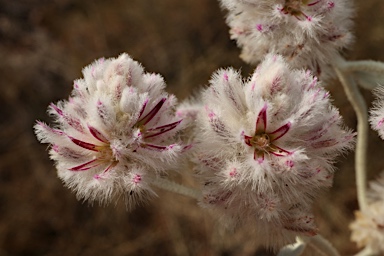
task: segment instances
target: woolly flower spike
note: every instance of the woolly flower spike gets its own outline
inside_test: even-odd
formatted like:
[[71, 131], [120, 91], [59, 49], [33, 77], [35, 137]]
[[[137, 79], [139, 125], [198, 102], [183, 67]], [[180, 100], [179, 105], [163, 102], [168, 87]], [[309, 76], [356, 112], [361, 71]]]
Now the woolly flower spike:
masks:
[[236, 224], [254, 225], [260, 234], [260, 239], [268, 245], [280, 246], [285, 243], [292, 242], [298, 233], [311, 236], [317, 233], [310, 208], [313, 198], [317, 196], [320, 189], [331, 186], [333, 175], [333, 168], [331, 164], [339, 153], [351, 147], [354, 135], [349, 131], [342, 129], [342, 121], [337, 109], [331, 105], [328, 93], [318, 84], [317, 79], [308, 72], [297, 70], [291, 70], [281, 56], [268, 55], [247, 82], [243, 82], [239, 74], [231, 69], [217, 71], [211, 81], [211, 86], [203, 92], [203, 100], [205, 107], [199, 118], [197, 127], [201, 127], [198, 135], [197, 156], [197, 167], [203, 188], [202, 206], [217, 210], [226, 219], [232, 220]]
[[283, 55], [292, 67], [309, 69], [315, 74], [322, 79], [330, 75], [332, 71], [330, 64], [340, 49], [349, 46], [353, 37], [351, 31], [352, 22], [351, 18], [352, 14], [351, 1], [347, 0], [340, 0], [336, 1], [330, 0], [221, 0], [223, 7], [228, 10], [227, 22], [230, 27], [231, 38], [237, 40], [238, 46], [242, 48], [241, 58], [248, 63], [258, 63], [269, 52]]
[[151, 182], [161, 172], [168, 168], [177, 161], [178, 157], [184, 148], [178, 141], [177, 136], [182, 120], [174, 116], [175, 97], [164, 92], [165, 84], [161, 76], [154, 74], [144, 73], [143, 68], [126, 54], [122, 54], [118, 58], [100, 59], [83, 69], [84, 78], [75, 81], [72, 96], [68, 101], [63, 101], [50, 105], [49, 112], [55, 119], [58, 125], [55, 129], [39, 121], [35, 126], [35, 131], [38, 138], [41, 142], [51, 144], [50, 155], [56, 162], [59, 177], [64, 181], [65, 185], [74, 190], [79, 198], [92, 201], [96, 200], [105, 203], [122, 194], [127, 195], [127, 202], [129, 207], [144, 200], [155, 193], [151, 190]]
[[368, 198], [370, 203], [368, 205], [363, 211], [356, 211], [355, 213], [356, 219], [350, 224], [350, 228], [352, 232], [351, 236], [351, 240], [357, 243], [358, 247], [370, 247], [374, 254], [384, 253], [384, 173], [382, 173], [380, 178], [377, 181], [371, 182], [370, 187], [369, 196]]
[[375, 94], [377, 98], [373, 103], [373, 107], [370, 112], [370, 121], [372, 129], [376, 130], [381, 138], [384, 140], [384, 89], [383, 87], [379, 87], [375, 90]]

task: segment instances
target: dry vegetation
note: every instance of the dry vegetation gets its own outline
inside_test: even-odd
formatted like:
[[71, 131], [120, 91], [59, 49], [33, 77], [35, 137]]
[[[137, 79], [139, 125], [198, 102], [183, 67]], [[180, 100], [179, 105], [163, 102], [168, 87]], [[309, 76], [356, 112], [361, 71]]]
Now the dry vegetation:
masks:
[[[41, 145], [36, 141], [32, 129], [35, 119], [49, 121], [45, 111], [48, 104], [68, 96], [73, 80], [81, 76], [80, 69], [100, 56], [111, 57], [125, 51], [142, 63], [148, 71], [162, 73], [169, 85], [168, 90], [182, 99], [206, 84], [212, 72], [220, 67], [231, 66], [241, 69], [245, 76], [253, 69], [238, 59], [239, 49], [229, 39], [226, 24], [216, 0], [113, 0], [109, 1], [93, 0], [0, 0], [0, 70], [1, 74], [0, 121], [0, 255], [267, 255], [247, 228], [234, 231], [224, 230], [211, 216], [200, 209], [193, 200], [160, 191], [158, 199], [128, 214], [122, 202], [107, 207], [91, 206], [77, 201], [73, 193], [63, 187], [47, 154], [45, 145]], [[343, 255], [349, 255], [357, 250], [349, 240], [349, 231], [347, 227], [357, 206], [354, 184], [353, 153], [341, 159], [336, 173], [334, 187], [317, 200], [315, 208], [320, 232], [334, 243]], [[358, 2], [356, 43], [347, 56], [351, 59], [367, 59], [384, 60], [383, 44], [384, 40], [384, 2], [379, 0], [367, 0]], [[383, 168], [382, 155], [384, 151], [384, 144], [371, 132], [369, 159], [370, 169], [369, 177], [373, 179]], [[338, 83], [334, 82], [329, 88], [349, 127], [355, 128], [355, 117]], [[372, 101], [370, 92], [365, 92], [366, 100]]]

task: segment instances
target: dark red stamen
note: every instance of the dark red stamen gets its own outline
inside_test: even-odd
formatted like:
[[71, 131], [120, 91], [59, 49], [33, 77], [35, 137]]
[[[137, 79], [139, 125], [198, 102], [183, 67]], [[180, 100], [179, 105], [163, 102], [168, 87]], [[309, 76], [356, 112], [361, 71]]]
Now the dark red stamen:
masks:
[[178, 126], [181, 122], [183, 120], [179, 120], [179, 121], [165, 125], [154, 128], [149, 129], [145, 131], [144, 139], [145, 138], [149, 138], [157, 136], [172, 130]]
[[72, 142], [81, 147], [89, 150], [98, 152], [97, 146], [94, 144], [93, 144], [79, 140], [70, 136], [68, 136]]
[[153, 118], [159, 111], [166, 100], [166, 98], [162, 98], [158, 104], [145, 116], [139, 120], [136, 124], [136, 126], [139, 126], [147, 124], [147, 123], [153, 119]]

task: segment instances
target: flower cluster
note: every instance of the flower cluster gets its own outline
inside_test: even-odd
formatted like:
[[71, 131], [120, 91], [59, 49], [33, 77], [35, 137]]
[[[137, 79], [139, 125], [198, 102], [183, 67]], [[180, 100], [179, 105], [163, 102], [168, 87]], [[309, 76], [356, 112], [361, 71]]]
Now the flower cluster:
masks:
[[384, 90], [382, 87], [378, 87], [375, 92], [377, 99], [373, 103], [373, 107], [370, 112], [370, 121], [372, 129], [376, 130], [382, 139], [384, 140]]
[[333, 168], [331, 164], [339, 153], [351, 147], [354, 134], [342, 128], [342, 121], [337, 109], [330, 104], [329, 93], [320, 86], [316, 78], [309, 71], [291, 69], [282, 56], [269, 54], [256, 70], [252, 77], [244, 83], [239, 73], [231, 69], [220, 70], [213, 77], [208, 88], [203, 91], [202, 96], [204, 108], [198, 118], [199, 135], [197, 135], [196, 156], [197, 168], [202, 186], [203, 196], [200, 203], [204, 207], [218, 211], [224, 218], [235, 224], [253, 223], [260, 234], [260, 241], [277, 246], [292, 240], [296, 234], [315, 235], [316, 229], [311, 211], [311, 204], [320, 189], [331, 186], [333, 178]]
[[230, 27], [231, 38], [236, 40], [238, 45], [242, 48], [241, 58], [248, 63], [258, 63], [268, 52], [283, 55], [292, 67], [309, 69], [316, 75], [322, 79], [330, 75], [332, 71], [329, 64], [342, 48], [349, 46], [353, 38], [351, 33], [352, 19], [352, 13], [351, 1], [345, 0], [334, 1], [330, 0], [221, 0], [223, 7], [228, 10], [227, 22]]
[[373, 252], [377, 254], [384, 253], [384, 173], [382, 173], [378, 180], [370, 183], [370, 190], [368, 196], [369, 202], [368, 206], [364, 209], [355, 212], [356, 219], [350, 224], [350, 228], [352, 232], [351, 236], [351, 240], [357, 243], [358, 247], [369, 247]]
[[143, 201], [155, 193], [151, 188], [151, 183], [156, 177], [174, 164], [185, 148], [178, 137], [182, 120], [175, 116], [174, 109], [176, 98], [172, 95], [168, 95], [164, 90], [165, 84], [161, 76], [144, 72], [140, 64], [134, 61], [125, 53], [114, 59], [100, 59], [83, 69], [84, 78], [75, 81], [72, 96], [68, 101], [63, 101], [50, 105], [49, 112], [55, 119], [57, 123], [56, 127], [51, 127], [41, 122], [35, 124], [35, 129], [38, 139], [43, 143], [51, 144], [50, 157], [55, 160], [59, 176], [68, 187], [76, 191], [78, 197], [92, 201], [97, 200], [103, 203], [109, 202], [113, 198], [122, 195], [126, 195], [128, 207]]

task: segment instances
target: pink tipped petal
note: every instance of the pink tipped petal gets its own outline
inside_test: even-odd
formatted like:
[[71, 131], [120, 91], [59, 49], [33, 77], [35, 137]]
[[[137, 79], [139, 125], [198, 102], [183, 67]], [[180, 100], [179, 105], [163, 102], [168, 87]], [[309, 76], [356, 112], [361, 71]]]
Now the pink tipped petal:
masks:
[[166, 100], [166, 98], [162, 98], [158, 104], [145, 116], [139, 120], [136, 124], [136, 126], [139, 126], [147, 124], [147, 123], [153, 119], [153, 118], [158, 112], [159, 111]]
[[36, 123], [40, 126], [46, 131], [50, 133], [52, 133], [56, 135], [64, 135], [66, 134], [62, 131], [57, 129], [52, 128], [46, 124], [42, 122], [39, 121]]
[[265, 103], [263, 107], [260, 111], [256, 122], [256, 127], [255, 132], [256, 134], [265, 131], [267, 126], [267, 104]]
[[376, 129], [378, 129], [383, 125], [384, 121], [384, 119], [383, 119], [379, 120], [379, 122], [377, 124]]
[[178, 126], [181, 122], [183, 120], [179, 120], [179, 121], [165, 125], [149, 129], [146, 131], [145, 132], [144, 138], [149, 138], [157, 136], [172, 130]]
[[81, 147], [89, 150], [98, 152], [99, 150], [97, 149], [97, 145], [85, 142], [74, 138], [70, 136], [68, 136], [71, 140], [72, 142]]
[[291, 123], [289, 122], [287, 123], [276, 130], [270, 133], [269, 134], [271, 141], [272, 142], [277, 140], [286, 134], [289, 130], [291, 126]]
[[80, 120], [63, 112], [62, 110], [52, 103], [50, 105], [52, 109], [54, 109], [57, 113], [57, 114], [61, 116], [66, 123], [75, 129], [80, 132], [84, 132], [82, 131], [84, 130]]
[[85, 171], [90, 169], [99, 165], [101, 163], [94, 163], [98, 160], [96, 159], [94, 159], [92, 160], [77, 166], [71, 168], [68, 170], [75, 171]]
[[51, 102], [50, 107], [52, 107], [52, 109], [54, 109], [57, 113], [58, 114], [61, 116], [63, 116], [63, 111], [56, 106], [56, 105], [52, 103]]
[[88, 124], [88, 128], [93, 137], [94, 137], [98, 140], [105, 143], [108, 143], [108, 141], [102, 133], [95, 128], [89, 125]]

